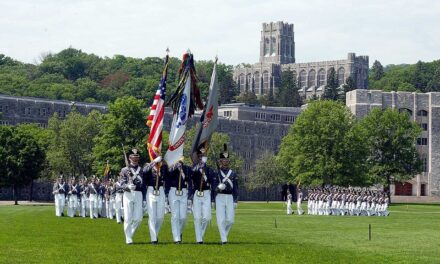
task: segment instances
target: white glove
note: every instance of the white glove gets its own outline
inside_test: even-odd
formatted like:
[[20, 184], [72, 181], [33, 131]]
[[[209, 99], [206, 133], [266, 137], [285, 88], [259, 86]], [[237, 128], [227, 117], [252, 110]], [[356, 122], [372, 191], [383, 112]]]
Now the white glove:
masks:
[[188, 200], [187, 203], [188, 207], [191, 208], [193, 203], [192, 200]]
[[157, 164], [158, 163], [162, 161], [162, 157], [160, 156], [159, 156], [153, 160], [153, 163]]
[[146, 208], [147, 206], [147, 201], [143, 200], [142, 205], [143, 208]]
[[206, 157], [208, 156], [203, 156], [201, 160], [205, 165], [206, 163], [208, 158]]
[[237, 209], [238, 205], [237, 203], [234, 203], [233, 207], [234, 205], [234, 209]]

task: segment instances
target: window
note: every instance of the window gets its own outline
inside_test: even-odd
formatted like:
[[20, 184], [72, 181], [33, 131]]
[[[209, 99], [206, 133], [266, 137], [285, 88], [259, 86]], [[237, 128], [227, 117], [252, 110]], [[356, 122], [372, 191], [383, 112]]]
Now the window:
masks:
[[9, 125], [9, 122], [4, 120], [0, 120], [0, 125]]
[[308, 83], [308, 87], [316, 86], [315, 85], [315, 80], [316, 74], [315, 70], [311, 70], [310, 72], [309, 70]]
[[297, 84], [297, 72], [296, 71], [292, 71], [293, 79], [293, 80], [295, 84], [296, 86]]
[[422, 172], [428, 172], [427, 160], [426, 156], [422, 158]]
[[345, 80], [344, 78], [345, 72], [345, 70], [342, 66], [340, 69], [339, 67], [337, 74], [338, 80], [338, 84], [340, 85], [344, 84]]
[[0, 105], [0, 112], [3, 112], [3, 105]]
[[246, 80], [247, 78], [247, 87], [246, 85], [247, 89], [245, 90], [248, 90], [253, 91], [252, 86], [252, 75], [250, 74], [248, 74]]
[[263, 73], [263, 86], [262, 93], [265, 94], [269, 92], [270, 83], [269, 82], [269, 74], [267, 71]]
[[289, 123], [293, 123], [295, 119], [295, 117], [293, 116], [286, 116], [285, 119], [285, 121]]
[[266, 113], [256, 112], [256, 119], [261, 120], [265, 120], [266, 118]]
[[419, 127], [421, 127], [423, 131], [427, 131], [428, 129], [428, 124], [427, 123], [423, 123], [419, 125], [421, 126]]
[[306, 81], [307, 83], [306, 76], [306, 71], [304, 70], [300, 72], [299, 81], [300, 88], [302, 88], [306, 87]]
[[427, 145], [427, 138], [418, 138], [417, 141], [417, 145]]
[[24, 115], [30, 115], [31, 113], [31, 108], [30, 107], [26, 107], [25, 109], [24, 107]]
[[38, 111], [38, 115], [42, 116], [46, 116], [47, 112], [47, 109], [46, 108], [42, 108], [40, 109], [39, 107]]
[[265, 56], [269, 55], [269, 52], [270, 42], [269, 38], [265, 38], [265, 42], [264, 51]]
[[420, 110], [417, 112], [417, 116], [428, 116], [428, 112], [424, 110]]
[[276, 121], [280, 121], [281, 120], [281, 116], [278, 114], [272, 114], [271, 116], [271, 120]]
[[257, 93], [261, 92], [260, 91], [260, 86], [261, 82], [260, 78], [260, 74], [259, 72], [255, 72], [254, 75], [254, 88]]
[[246, 85], [245, 78], [244, 74], [241, 74], [239, 77], [239, 83], [240, 91], [243, 92], [245, 91]]
[[324, 69], [320, 69], [318, 73], [318, 87], [325, 85], [326, 78], [325, 74], [326, 74]]
[[224, 111], [223, 114], [225, 117], [231, 117], [232, 115], [232, 111]]

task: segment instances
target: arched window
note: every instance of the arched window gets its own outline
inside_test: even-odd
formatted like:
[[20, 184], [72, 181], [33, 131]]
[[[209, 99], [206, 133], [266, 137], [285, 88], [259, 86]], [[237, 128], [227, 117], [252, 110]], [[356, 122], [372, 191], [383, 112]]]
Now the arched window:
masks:
[[245, 76], [244, 74], [240, 74], [239, 77], [239, 83], [240, 91], [243, 92], [245, 91], [246, 85]]
[[428, 112], [425, 110], [420, 110], [417, 112], [417, 116], [428, 116]]
[[276, 53], [276, 48], [277, 44], [276, 39], [275, 37], [272, 37], [271, 50], [271, 54], [269, 55], [275, 55]]
[[263, 94], [267, 94], [269, 91], [269, 74], [266, 70], [264, 73], [263, 71], [263, 87], [262, 92]]
[[320, 69], [318, 72], [318, 87], [320, 87], [324, 85], [325, 85], [326, 78], [326, 74], [324, 69]]
[[410, 116], [412, 116], [412, 110], [405, 108], [400, 108], [399, 111], [401, 113], [405, 113], [409, 115]]
[[265, 38], [264, 49], [264, 54], [265, 56], [269, 55], [270, 42], [269, 38]]
[[297, 79], [297, 72], [296, 71], [292, 71], [293, 79], [293, 80], [296, 86], [298, 84]]
[[255, 72], [254, 75], [254, 91], [258, 94], [260, 94], [260, 89], [261, 83], [260, 74], [259, 72]]
[[345, 76], [344, 78], [345, 73], [345, 69], [342, 67], [338, 69], [337, 76], [338, 80], [338, 84], [341, 85], [345, 83]]
[[316, 85], [315, 81], [316, 75], [316, 71], [312, 69], [312, 70], [309, 71], [308, 80], [308, 87], [311, 87]]
[[306, 87], [306, 81], [307, 83], [306, 76], [307, 75], [305, 70], [302, 70], [300, 73], [299, 80], [299, 84], [300, 88], [302, 88]]
[[252, 80], [252, 75], [250, 74], [248, 74], [246, 78], [247, 84], [246, 88], [247, 86], [247, 89], [245, 90], [253, 91]]

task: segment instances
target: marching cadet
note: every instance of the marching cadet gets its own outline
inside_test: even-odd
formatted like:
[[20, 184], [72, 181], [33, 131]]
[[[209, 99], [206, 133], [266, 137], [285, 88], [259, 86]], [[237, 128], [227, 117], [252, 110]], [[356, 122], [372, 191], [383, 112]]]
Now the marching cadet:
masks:
[[211, 219], [211, 207], [214, 207], [214, 203], [211, 204], [212, 199], [214, 194], [211, 190], [211, 186], [213, 186], [213, 181], [215, 178], [215, 172], [206, 164], [207, 160], [206, 151], [203, 147], [197, 151], [198, 162], [193, 168], [193, 173], [192, 182], [193, 190], [190, 195], [189, 200], [192, 200], [193, 210], [194, 222], [196, 237], [196, 242], [199, 244], [203, 244], [203, 239], [207, 226]]
[[80, 186], [81, 204], [81, 209], [80, 216], [83, 217], [87, 217], [89, 208], [88, 207], [89, 203], [88, 194], [88, 189], [87, 178], [85, 178], [80, 180]]
[[64, 181], [63, 172], [60, 172], [59, 178], [57, 180], [54, 184], [53, 189], [54, 198], [55, 202], [56, 216], [61, 217], [59, 216], [64, 216], [65, 196], [67, 191], [67, 187]]
[[150, 234], [150, 239], [152, 244], [158, 244], [158, 237], [163, 221], [165, 213], [165, 180], [168, 176], [168, 167], [161, 160], [163, 159], [159, 156], [149, 164], [148, 163], [144, 166], [143, 171], [145, 173], [146, 181], [146, 190], [148, 214], [149, 216], [148, 223]]
[[116, 183], [115, 184], [115, 188], [114, 188], [116, 193], [115, 196], [115, 211], [116, 221], [119, 225], [121, 222], [121, 221], [123, 214], [123, 199], [124, 189], [122, 183], [122, 179], [123, 175], [121, 174], [120, 174]]
[[97, 190], [98, 192], [98, 203], [97, 201], [98, 208], [97, 206], [98, 213], [98, 217], [106, 217], [105, 212], [105, 194], [106, 190], [105, 189], [105, 185], [102, 183], [100, 178], [97, 178], [97, 182], [98, 186]]
[[132, 244], [133, 242], [132, 238], [143, 218], [143, 212], [142, 208], [146, 205], [146, 198], [145, 185], [146, 181], [144, 172], [139, 164], [140, 157], [137, 149], [133, 148], [129, 153], [129, 163], [126, 159], [126, 167], [122, 168], [121, 173], [121, 184], [124, 190], [123, 198], [124, 216], [124, 231], [126, 239], [126, 244]]
[[106, 190], [107, 198], [107, 202], [106, 206], [107, 210], [107, 216], [109, 219], [113, 219], [115, 214], [115, 199], [116, 193], [115, 184], [113, 179], [110, 179], [109, 183], [108, 181], [108, 186]]
[[293, 213], [293, 211], [291, 206], [292, 198], [292, 193], [291, 195], [290, 190], [287, 190], [286, 200], [287, 214], [288, 215], [294, 214]]
[[302, 204], [303, 196], [302, 190], [299, 186], [298, 188], [297, 195], [297, 211], [298, 215], [300, 215], [304, 214], [304, 212], [301, 205]]
[[99, 203], [98, 196], [98, 189], [99, 189], [97, 177], [93, 175], [90, 183], [88, 186], [89, 205], [90, 211], [90, 217], [91, 219], [95, 219], [98, 218], [98, 201]]
[[173, 239], [176, 244], [180, 244], [182, 241], [182, 235], [184, 227], [186, 223], [187, 215], [187, 208], [191, 202], [188, 198], [188, 193], [192, 191], [192, 183], [191, 179], [192, 175], [192, 171], [191, 167], [184, 165], [183, 161], [179, 161], [175, 166], [169, 168], [169, 173], [166, 179], [166, 192], [168, 195], [168, 199], [170, 207], [171, 215], [171, 225], [172, 229]]
[[71, 181], [68, 187], [68, 209], [67, 213], [69, 217], [74, 217], [76, 212], [78, 209], [78, 203], [79, 199], [80, 189], [77, 183], [76, 182], [75, 177], [73, 177], [72, 176]]
[[224, 149], [223, 153], [220, 153], [220, 160], [219, 158], [220, 166], [219, 170], [214, 180], [214, 186], [216, 186], [215, 193], [215, 203], [217, 222], [222, 244], [226, 244], [229, 231], [230, 231], [234, 222], [234, 211], [237, 207], [238, 197], [238, 177], [236, 173], [232, 171], [229, 167], [230, 162], [226, 144], [224, 144]]

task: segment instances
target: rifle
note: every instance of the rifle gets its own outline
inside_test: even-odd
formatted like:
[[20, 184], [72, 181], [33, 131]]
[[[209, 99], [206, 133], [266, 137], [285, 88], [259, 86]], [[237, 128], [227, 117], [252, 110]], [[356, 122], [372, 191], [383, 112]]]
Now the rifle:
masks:
[[133, 176], [129, 166], [129, 163], [128, 158], [126, 154], [124, 149], [124, 145], [121, 143], [123, 154], [125, 162], [125, 164], [128, 170], [128, 178], [129, 176], [128, 183], [128, 190], [131, 191], [133, 189], [133, 190], [136, 189], [132, 187], [134, 186], [133, 181]]

